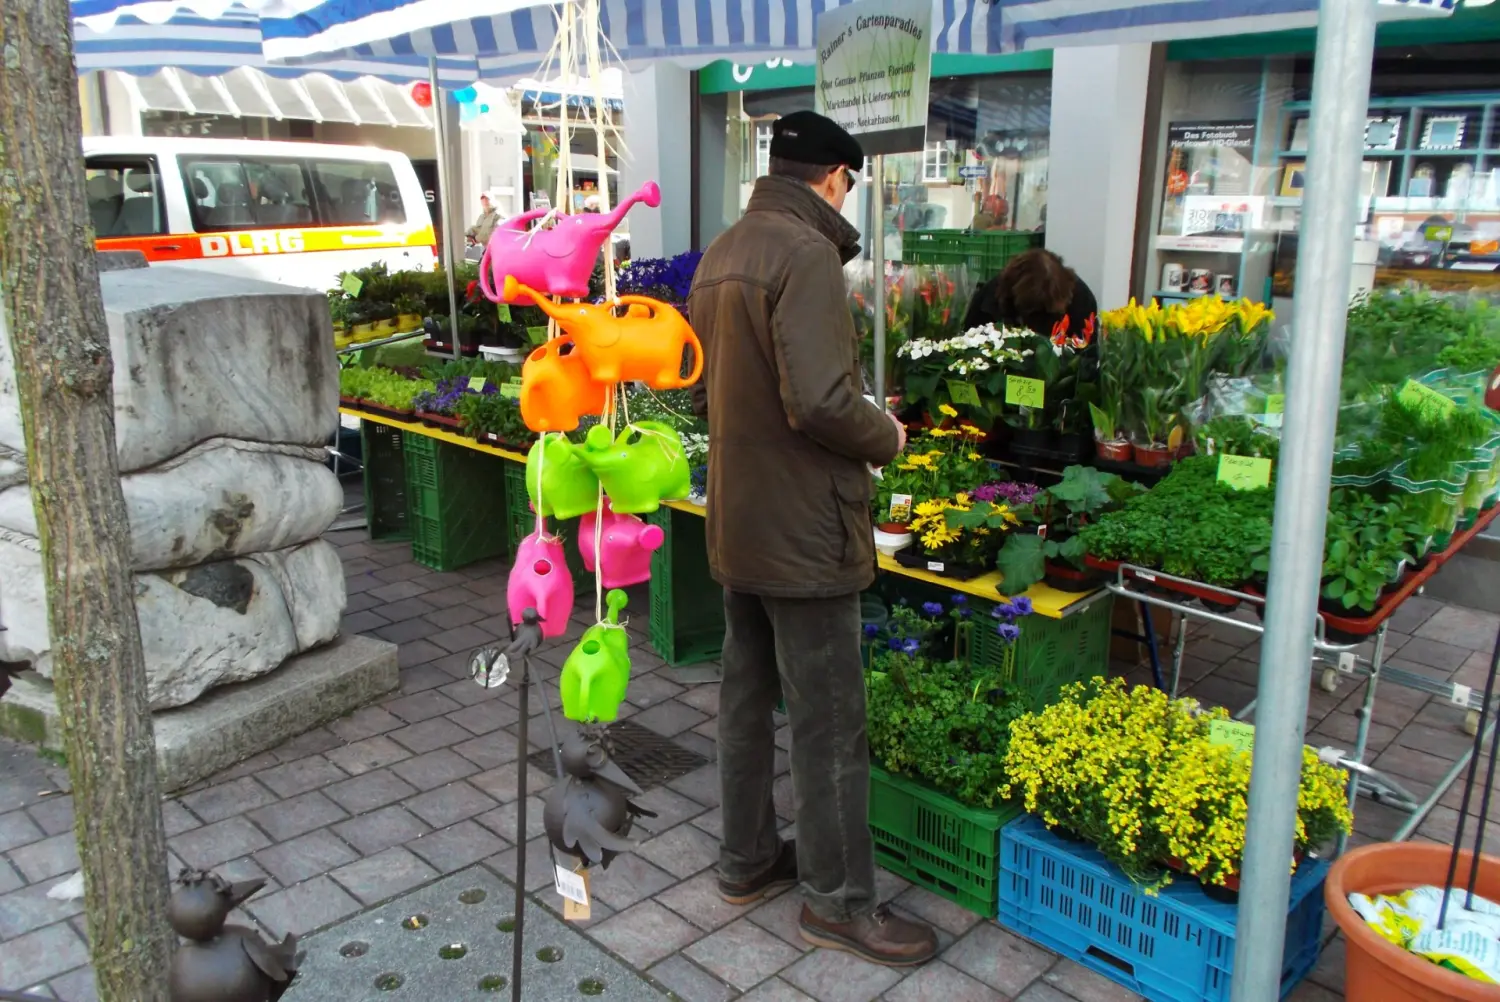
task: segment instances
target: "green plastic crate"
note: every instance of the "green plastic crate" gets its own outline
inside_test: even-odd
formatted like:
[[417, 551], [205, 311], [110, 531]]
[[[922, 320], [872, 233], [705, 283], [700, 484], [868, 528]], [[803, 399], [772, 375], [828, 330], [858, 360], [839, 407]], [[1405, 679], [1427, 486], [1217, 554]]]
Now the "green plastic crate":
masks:
[[725, 629], [722, 588], [708, 573], [704, 518], [662, 506], [657, 512], [644, 516], [645, 520], [663, 528], [665, 540], [652, 558], [650, 588], [650, 634], [652, 646], [660, 657], [674, 668], [713, 660], [721, 656]]
[[985, 281], [997, 275], [1011, 259], [1026, 251], [1043, 245], [1044, 234], [1028, 231], [996, 231], [932, 230], [928, 231], [907, 231], [902, 238], [902, 260], [904, 264], [965, 265], [977, 281]]
[[407, 493], [414, 561], [435, 570], [446, 571], [508, 553], [509, 533], [505, 489], [505, 464], [489, 455], [419, 435], [409, 435], [406, 444]]
[[1001, 667], [1004, 680], [1025, 690], [1039, 707], [1055, 701], [1062, 686], [1098, 675], [1108, 675], [1113, 597], [1105, 594], [1078, 612], [1056, 619], [1033, 614], [1020, 620], [1021, 636], [1014, 645], [1007, 644], [998, 637], [987, 605], [976, 603], [970, 649], [971, 663]]
[[405, 431], [372, 421], [361, 421], [361, 442], [365, 514], [371, 540], [401, 541], [411, 538], [405, 459]]
[[534, 531], [535, 517], [530, 505], [525, 483], [525, 465], [506, 458], [503, 462], [505, 480], [507, 529], [510, 552], [515, 553], [521, 540]]
[[1000, 873], [1000, 829], [1022, 813], [1019, 806], [1004, 806], [991, 810], [967, 807], [946, 795], [908, 778], [888, 772], [872, 762], [869, 820], [878, 865], [983, 917], [996, 916]]

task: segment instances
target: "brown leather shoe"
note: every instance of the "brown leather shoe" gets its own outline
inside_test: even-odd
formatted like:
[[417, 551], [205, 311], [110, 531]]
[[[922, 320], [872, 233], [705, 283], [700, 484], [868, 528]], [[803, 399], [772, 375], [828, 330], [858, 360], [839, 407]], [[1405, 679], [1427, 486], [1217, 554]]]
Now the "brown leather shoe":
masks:
[[775, 891], [795, 885], [798, 881], [797, 860], [795, 840], [783, 841], [781, 852], [776, 861], [762, 874], [750, 880], [739, 882], [726, 881], [721, 875], [718, 881], [718, 887], [722, 900], [732, 905], [741, 906], [758, 901]]
[[808, 906], [804, 905], [801, 913], [800, 932], [803, 939], [814, 946], [849, 952], [876, 964], [895, 967], [917, 966], [931, 960], [938, 951], [938, 940], [931, 926], [898, 917], [892, 913], [887, 905], [881, 905], [870, 914], [842, 924], [827, 922], [816, 915]]

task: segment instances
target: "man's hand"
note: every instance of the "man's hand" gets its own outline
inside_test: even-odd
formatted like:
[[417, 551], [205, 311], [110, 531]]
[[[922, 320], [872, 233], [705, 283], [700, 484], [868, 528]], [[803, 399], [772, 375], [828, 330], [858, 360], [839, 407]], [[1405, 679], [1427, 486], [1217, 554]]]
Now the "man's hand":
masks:
[[907, 434], [905, 426], [902, 423], [893, 413], [886, 412], [886, 415], [896, 427], [898, 434], [898, 455], [903, 451], [907, 442]]

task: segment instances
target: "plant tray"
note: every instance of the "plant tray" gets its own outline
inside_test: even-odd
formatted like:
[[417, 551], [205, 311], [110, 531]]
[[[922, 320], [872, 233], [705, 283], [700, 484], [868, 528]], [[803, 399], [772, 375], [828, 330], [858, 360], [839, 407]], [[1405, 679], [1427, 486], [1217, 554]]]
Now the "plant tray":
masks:
[[927, 571], [950, 579], [964, 581], [986, 574], [987, 568], [981, 565], [960, 563], [951, 561], [935, 561], [923, 554], [907, 549], [897, 550], [894, 556], [897, 562], [904, 566]]
[[371, 401], [364, 400], [361, 409], [374, 414], [405, 422], [413, 421], [415, 415], [415, 411], [403, 411], [389, 408]]
[[[1179, 877], [1155, 896], [1147, 896], [1090, 845], [1070, 842], [1052, 833], [1036, 818], [1028, 817], [1008, 825], [1002, 833], [999, 923], [1154, 1002], [1228, 1002], [1237, 929], [1238, 906], [1211, 898], [1196, 881]], [[1324, 910], [1322, 886], [1330, 865], [1324, 860], [1306, 860], [1292, 878], [1282, 966], [1281, 997], [1285, 997], [1317, 963]]]
[[415, 417], [427, 426], [447, 429], [457, 431], [462, 428], [462, 420], [457, 417], [433, 412], [417, 411]]
[[869, 819], [876, 859], [880, 866], [984, 917], [996, 916], [1001, 828], [1021, 814], [1019, 807], [1005, 806], [992, 810], [971, 808], [915, 780], [889, 772], [872, 762]]

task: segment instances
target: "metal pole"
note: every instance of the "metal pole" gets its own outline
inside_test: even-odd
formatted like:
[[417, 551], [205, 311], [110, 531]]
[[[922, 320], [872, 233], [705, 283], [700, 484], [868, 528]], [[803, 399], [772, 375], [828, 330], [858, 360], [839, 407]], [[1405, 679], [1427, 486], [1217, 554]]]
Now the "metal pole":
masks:
[[873, 159], [873, 181], [870, 202], [873, 234], [871, 247], [874, 288], [874, 318], [873, 391], [878, 407], [886, 408], [885, 370], [887, 333], [886, 326], [886, 299], [883, 194], [883, 155], [875, 155]]
[[1286, 917], [1308, 695], [1307, 667], [1311, 663], [1339, 394], [1359, 177], [1374, 45], [1375, 7], [1371, 0], [1322, 0], [1317, 31], [1308, 167], [1295, 300], [1295, 331], [1292, 342], [1273, 528], [1272, 555], [1259, 676], [1259, 704], [1240, 899], [1255, 906], [1240, 909], [1231, 1002], [1266, 1002], [1280, 997]]
[[450, 334], [453, 358], [459, 357], [459, 313], [455, 271], [458, 261], [453, 223], [449, 208], [451, 203], [450, 176], [447, 167], [447, 106], [439, 86], [438, 65], [436, 57], [429, 58], [429, 78], [436, 129], [436, 162], [438, 177], [439, 212], [441, 216], [443, 237], [442, 262], [445, 272], [450, 305]]
[[527, 774], [529, 750], [529, 697], [531, 682], [529, 655], [522, 658], [522, 674], [519, 689], [518, 757], [517, 846], [514, 934], [512, 960], [512, 1002], [522, 1002], [522, 978], [527, 847], [526, 826]]

